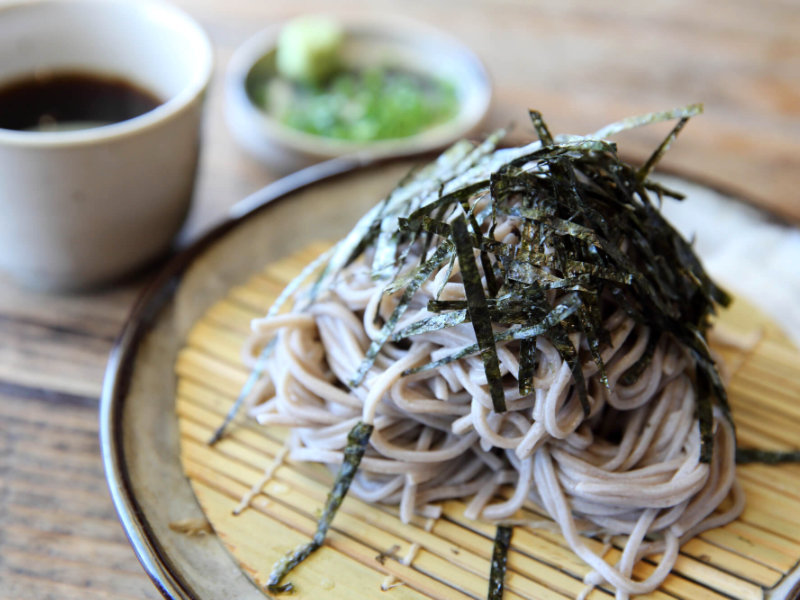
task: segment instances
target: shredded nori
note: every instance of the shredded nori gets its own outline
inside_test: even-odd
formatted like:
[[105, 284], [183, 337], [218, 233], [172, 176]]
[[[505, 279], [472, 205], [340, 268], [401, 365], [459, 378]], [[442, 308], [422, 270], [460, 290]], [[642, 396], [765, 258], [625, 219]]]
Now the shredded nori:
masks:
[[533, 378], [538, 365], [538, 356], [536, 353], [535, 339], [523, 339], [520, 343], [520, 355], [519, 360], [520, 362], [518, 382], [519, 391], [521, 395], [527, 395], [531, 393], [533, 388]]
[[293, 587], [291, 583], [281, 584], [282, 579], [295, 567], [321, 546], [333, 519], [338, 509], [345, 497], [362, 459], [374, 427], [359, 421], [348, 434], [347, 446], [344, 451], [344, 460], [334, 482], [332, 490], [329, 492], [324, 509], [319, 519], [317, 529], [310, 542], [302, 545], [276, 562], [270, 574], [267, 584], [268, 591], [275, 593], [292, 591]]
[[228, 426], [236, 416], [246, 398], [251, 392], [262, 375], [273, 348], [275, 340], [266, 345], [259, 355], [254, 367], [251, 371], [245, 384], [240, 391], [236, 400], [226, 415], [222, 423], [217, 428], [207, 442], [208, 446], [213, 446], [223, 437]]
[[[717, 304], [726, 305], [730, 298], [709, 279], [689, 245], [662, 217], [657, 207], [664, 197], [682, 197], [647, 177], [690, 117], [702, 110], [698, 104], [683, 108], [634, 118], [606, 127], [599, 133], [612, 134], [632, 126], [673, 118], [681, 119], [642, 167], [637, 168], [619, 159], [615, 145], [599, 138], [553, 137], [539, 112], [529, 111], [540, 140], [497, 164], [486, 181], [484, 170], [459, 186], [441, 186], [437, 193], [397, 211], [399, 260], [408, 256], [408, 248], [423, 238], [425, 250], [437, 244], [452, 244], [457, 252], [466, 302], [430, 302], [427, 309], [434, 314], [386, 335], [394, 341], [470, 322], [476, 334], [476, 343], [437, 360], [408, 370], [406, 374], [429, 370], [480, 352], [495, 412], [505, 409], [503, 376], [498, 366], [496, 343], [518, 339], [520, 361], [517, 384], [523, 393], [530, 392], [536, 365], [535, 336], [546, 337], [570, 367], [575, 383], [574, 391], [586, 415], [590, 410], [590, 393], [582, 372], [587, 359], [596, 362], [602, 384], [607, 385], [601, 351], [611, 342], [603, 323], [610, 306], [619, 306], [638, 323], [649, 327], [650, 341], [642, 358], [625, 372], [620, 383], [631, 386], [649, 366], [657, 342], [666, 334], [688, 348], [695, 360], [703, 461], [709, 461], [712, 453], [712, 406], [715, 402], [727, 413], [727, 398], [704, 338]], [[519, 220], [519, 244], [508, 244], [492, 238], [498, 214]], [[574, 334], [582, 334], [587, 346], [576, 348]], [[403, 288], [405, 280], [387, 285], [392, 292]]]
[[497, 527], [493, 548], [490, 573], [488, 595], [488, 600], [501, 600], [503, 595], [508, 553], [512, 532], [512, 527], [502, 525]]
[[709, 463], [712, 455], [713, 441], [713, 418], [712, 399], [709, 379], [706, 373], [702, 369], [697, 371], [696, 376], [697, 410], [701, 440], [701, 446], [700, 461]]
[[767, 450], [736, 448], [736, 463], [740, 464], [759, 463], [771, 465], [790, 462], [800, 462], [800, 450], [786, 451], [765, 451]]
[[467, 308], [481, 353], [490, 390], [494, 410], [499, 413], [506, 411], [505, 398], [501, 379], [499, 361], [495, 345], [492, 324], [480, 275], [474, 261], [473, 244], [464, 218], [460, 216], [452, 222], [453, 238], [456, 248], [462, 279], [467, 300]]
[[650, 335], [647, 344], [643, 353], [639, 359], [625, 371], [618, 381], [625, 386], [629, 386], [636, 382], [638, 379], [650, 365], [655, 352], [656, 347], [659, 340], [656, 335]]

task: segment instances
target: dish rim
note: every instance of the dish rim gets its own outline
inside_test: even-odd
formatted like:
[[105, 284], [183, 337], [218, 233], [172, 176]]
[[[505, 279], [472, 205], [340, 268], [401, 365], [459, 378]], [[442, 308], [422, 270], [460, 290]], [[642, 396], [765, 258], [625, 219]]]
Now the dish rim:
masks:
[[[122, 444], [121, 416], [134, 371], [134, 362], [142, 341], [161, 312], [175, 296], [182, 277], [195, 260], [216, 242], [244, 222], [299, 191], [368, 168], [375, 168], [416, 158], [423, 161], [436, 156], [434, 151], [411, 156], [371, 159], [355, 157], [340, 157], [316, 164], [276, 180], [233, 205], [226, 218], [173, 256], [146, 286], [134, 304], [112, 349], [105, 371], [100, 401], [99, 422], [100, 446], [107, 485], [118, 517], [140, 563], [162, 596], [171, 600], [205, 600], [180, 575], [168, 553], [164, 550], [134, 494], [125, 462]], [[674, 170], [658, 169], [660, 174], [675, 176], [763, 210], [738, 191], [710, 179], [686, 176]], [[800, 581], [787, 597], [800, 597]]]
[[273, 155], [279, 152], [292, 156], [299, 163], [329, 159], [341, 156], [356, 156], [365, 159], [370, 158], [406, 157], [440, 148], [473, 131], [484, 121], [492, 101], [493, 89], [491, 78], [485, 64], [474, 51], [457, 37], [430, 24], [408, 18], [390, 20], [379, 16], [345, 12], [322, 14], [339, 22], [349, 35], [367, 40], [376, 33], [385, 35], [389, 41], [398, 36], [418, 39], [447, 48], [470, 73], [470, 83], [462, 87], [470, 92], [467, 96], [458, 99], [458, 111], [450, 118], [410, 136], [366, 141], [343, 140], [303, 132], [282, 123], [254, 104], [247, 91], [247, 80], [252, 69], [276, 48], [278, 33], [291, 19], [277, 21], [252, 35], [236, 48], [227, 66], [225, 76], [225, 115], [229, 130], [245, 150], [262, 162], [274, 162]]

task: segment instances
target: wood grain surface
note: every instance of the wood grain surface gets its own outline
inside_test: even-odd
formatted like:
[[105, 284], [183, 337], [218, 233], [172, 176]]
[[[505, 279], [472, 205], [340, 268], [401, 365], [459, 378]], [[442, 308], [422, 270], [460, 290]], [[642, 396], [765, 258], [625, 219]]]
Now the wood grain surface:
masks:
[[[266, 24], [302, 13], [341, 10], [405, 16], [437, 26], [469, 44], [485, 62], [496, 92], [484, 129], [515, 123], [512, 139], [521, 140], [531, 136], [524, 114], [529, 106], [543, 111], [554, 131], [582, 133], [624, 116], [703, 100], [707, 114], [693, 120], [664, 162], [669, 168], [724, 184], [796, 223], [800, 223], [800, 10], [797, 0], [670, 0], [602, 2], [579, 0], [546, 3], [529, 0], [370, 0], [268, 2], [253, 0], [175, 0], [207, 30], [214, 44], [217, 64], [206, 107], [202, 155], [194, 208], [182, 238], [184, 244], [222, 218], [233, 203], [275, 179], [277, 174], [239, 151], [227, 130], [223, 116], [222, 86], [226, 64], [234, 48]], [[97, 406], [107, 354], [137, 295], [152, 277], [152, 268], [107, 290], [70, 296], [44, 295], [20, 289], [0, 274], [0, 598], [155, 598], [159, 596], [141, 570], [117, 522], [105, 488], [97, 441]], [[627, 155], [644, 156], [663, 131], [633, 133], [620, 141]]]

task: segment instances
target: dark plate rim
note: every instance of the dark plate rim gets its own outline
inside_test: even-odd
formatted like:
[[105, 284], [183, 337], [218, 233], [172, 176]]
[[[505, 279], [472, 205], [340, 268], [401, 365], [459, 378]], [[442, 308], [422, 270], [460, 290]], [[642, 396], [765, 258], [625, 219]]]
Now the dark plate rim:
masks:
[[[110, 353], [105, 372], [100, 399], [99, 426], [100, 447], [107, 485], [118, 517], [140, 563], [160, 593], [171, 600], [203, 600], [201, 596], [180, 575], [169, 555], [163, 549], [134, 493], [126, 465], [122, 440], [121, 416], [133, 373], [133, 365], [140, 343], [162, 310], [174, 296], [186, 271], [200, 255], [237, 226], [301, 189], [348, 174], [359, 168], [376, 165], [394, 160], [368, 161], [355, 158], [338, 158], [306, 168], [276, 181], [244, 199], [230, 211], [230, 216], [172, 257], [145, 288], [135, 303]], [[237, 211], [236, 206], [244, 206], [245, 210]]]
[[[118, 517], [140, 563], [160, 593], [169, 600], [204, 600], [181, 575], [168, 554], [162, 547], [132, 489], [122, 447], [121, 414], [133, 373], [133, 363], [140, 343], [162, 310], [174, 296], [183, 275], [198, 256], [239, 225], [302, 189], [349, 174], [357, 170], [417, 158], [423, 160], [438, 155], [430, 152], [409, 156], [374, 160], [346, 157], [325, 161], [279, 179], [250, 195], [233, 206], [227, 218], [173, 256], [146, 287], [135, 303], [111, 351], [105, 372], [100, 401], [99, 424], [101, 454], [107, 483]], [[738, 190], [710, 179], [686, 176], [675, 170], [659, 169], [658, 174], [680, 177], [687, 181], [707, 188], [733, 199], [758, 207]], [[623, 157], [635, 165], [644, 161]]]

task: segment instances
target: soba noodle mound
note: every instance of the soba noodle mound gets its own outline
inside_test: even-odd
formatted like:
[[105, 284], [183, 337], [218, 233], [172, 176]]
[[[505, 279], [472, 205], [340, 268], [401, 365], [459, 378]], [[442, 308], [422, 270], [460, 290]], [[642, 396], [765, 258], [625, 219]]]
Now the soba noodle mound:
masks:
[[[480, 145], [457, 144], [430, 166], [413, 173], [358, 223], [351, 233], [307, 271], [284, 296], [294, 300], [293, 310], [255, 320], [245, 354], [262, 375], [249, 397], [251, 412], [261, 424], [291, 426], [290, 458], [341, 465], [349, 431], [360, 421], [375, 426], [351, 488], [365, 501], [398, 504], [403, 521], [415, 514], [438, 515], [438, 500], [465, 499], [469, 518], [518, 523], [518, 510], [529, 500], [555, 520], [571, 548], [592, 568], [587, 584], [609, 583], [621, 598], [654, 590], [670, 572], [682, 541], [736, 517], [742, 509], [742, 494], [734, 479], [735, 439], [723, 389], [705, 343], [709, 317], [725, 296], [706, 276], [689, 246], [662, 218], [656, 205], [672, 193], [648, 178], [648, 173], [695, 107], [614, 124], [589, 137], [551, 137], [537, 113], [532, 113], [540, 140], [525, 147], [494, 150], [495, 137]], [[638, 169], [621, 161], [606, 137], [628, 126], [675, 116], [683, 119], [646, 165]], [[621, 560], [611, 566], [589, 548], [583, 535], [625, 537]], [[631, 578], [637, 560], [660, 553], [657, 567], [644, 582]], [[320, 275], [302, 288], [314, 267]], [[732, 494], [724, 512], [716, 510]]]

